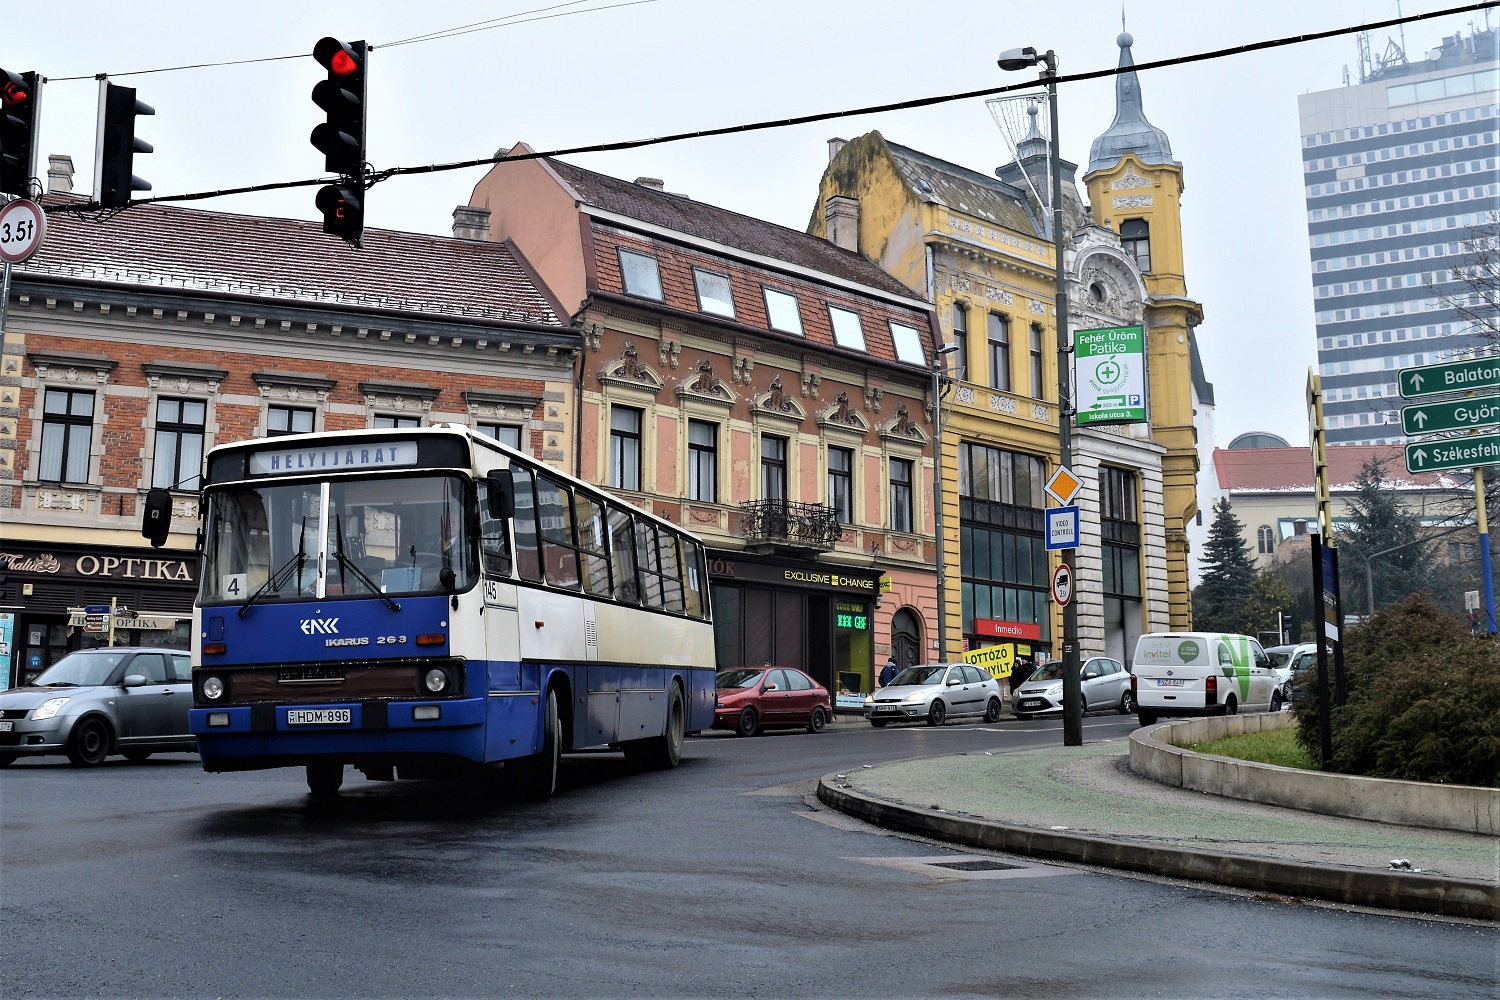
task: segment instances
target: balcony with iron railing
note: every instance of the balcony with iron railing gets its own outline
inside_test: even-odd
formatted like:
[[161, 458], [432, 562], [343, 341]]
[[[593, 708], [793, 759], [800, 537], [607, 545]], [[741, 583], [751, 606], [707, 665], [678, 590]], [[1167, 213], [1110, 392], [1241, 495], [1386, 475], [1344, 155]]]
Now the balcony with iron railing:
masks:
[[764, 544], [777, 548], [788, 548], [809, 551], [830, 551], [844, 535], [844, 526], [838, 521], [836, 509], [828, 505], [800, 503], [773, 499], [745, 502], [740, 505], [740, 534], [750, 544]]

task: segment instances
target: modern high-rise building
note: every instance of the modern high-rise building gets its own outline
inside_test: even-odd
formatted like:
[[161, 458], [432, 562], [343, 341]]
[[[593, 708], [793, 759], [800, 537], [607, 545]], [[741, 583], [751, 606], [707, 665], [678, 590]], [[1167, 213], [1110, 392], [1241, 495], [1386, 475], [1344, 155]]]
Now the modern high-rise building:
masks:
[[1497, 89], [1500, 85], [1500, 33], [1489, 27], [1447, 37], [1423, 58], [1410, 59], [1392, 42], [1385, 55], [1371, 59], [1367, 41], [1361, 48], [1360, 83], [1299, 97], [1309, 241], [1315, 300], [1319, 368], [1323, 379], [1327, 435], [1330, 444], [1384, 444], [1402, 440], [1396, 373], [1400, 368], [1448, 360], [1483, 344], [1457, 307], [1472, 291], [1455, 275], [1477, 227], [1493, 223], [1500, 200], [1500, 174], [1497, 170]]

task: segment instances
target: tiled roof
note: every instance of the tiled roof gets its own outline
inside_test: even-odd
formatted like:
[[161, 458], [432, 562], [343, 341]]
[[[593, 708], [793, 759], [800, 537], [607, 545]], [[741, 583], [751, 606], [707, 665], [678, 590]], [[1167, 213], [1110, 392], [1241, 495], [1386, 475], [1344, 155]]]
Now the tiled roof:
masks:
[[823, 239], [725, 209], [595, 172], [550, 157], [544, 161], [587, 205], [635, 220], [840, 278], [908, 299], [916, 298], [911, 290], [858, 253], [842, 249]]
[[[1220, 487], [1227, 491], [1314, 490], [1315, 474], [1311, 449], [1307, 447], [1250, 449], [1215, 449], [1213, 456]], [[1453, 487], [1457, 484], [1452, 478], [1441, 474], [1411, 474], [1406, 471], [1402, 446], [1339, 445], [1328, 448], [1329, 478], [1330, 489], [1349, 487], [1357, 480], [1364, 463], [1372, 458], [1383, 461], [1386, 482], [1392, 486]]]
[[886, 142], [895, 163], [912, 191], [923, 200], [937, 203], [971, 216], [982, 218], [1015, 231], [1040, 237], [1041, 231], [1034, 222], [1026, 205], [1007, 185], [995, 178], [894, 143]]
[[[102, 223], [75, 213], [49, 213], [43, 249], [16, 270], [20, 275], [58, 277], [336, 306], [349, 306], [477, 320], [500, 320], [560, 327], [564, 324], [548, 295], [534, 283], [512, 245], [366, 228], [361, 250], [323, 233], [319, 223], [150, 204], [133, 207]], [[83, 201], [75, 196], [48, 195], [47, 205]]]

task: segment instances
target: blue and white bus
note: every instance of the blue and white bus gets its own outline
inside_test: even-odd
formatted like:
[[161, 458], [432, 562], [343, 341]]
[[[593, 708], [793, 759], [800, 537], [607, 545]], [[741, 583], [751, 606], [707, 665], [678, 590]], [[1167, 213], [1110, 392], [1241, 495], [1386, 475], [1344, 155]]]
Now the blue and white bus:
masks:
[[[703, 544], [690, 533], [460, 425], [304, 434], [220, 446], [207, 457], [202, 500], [202, 581], [194, 612], [192, 728], [205, 770], [215, 772], [302, 765], [314, 796], [336, 795], [347, 765], [378, 781], [503, 765], [521, 772], [521, 785], [531, 796], [546, 797], [555, 790], [559, 753], [588, 747], [615, 746], [645, 766], [673, 767], [681, 758], [684, 734], [711, 727], [714, 715], [714, 647]], [[164, 494], [148, 498], [143, 534], [165, 538]]]

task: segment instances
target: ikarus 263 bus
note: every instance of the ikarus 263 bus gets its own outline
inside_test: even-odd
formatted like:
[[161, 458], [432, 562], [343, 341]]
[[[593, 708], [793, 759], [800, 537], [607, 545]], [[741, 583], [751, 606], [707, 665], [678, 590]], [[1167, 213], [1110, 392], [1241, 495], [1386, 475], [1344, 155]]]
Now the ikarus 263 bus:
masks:
[[[303, 766], [313, 795], [336, 795], [349, 766], [376, 780], [504, 767], [519, 771], [519, 786], [537, 798], [555, 791], [560, 753], [588, 747], [616, 747], [645, 766], [672, 767], [680, 760], [685, 734], [713, 725], [714, 649], [704, 548], [692, 534], [460, 425], [303, 434], [220, 446], [207, 456], [201, 507], [202, 574], [194, 615], [192, 728], [207, 772]], [[143, 534], [164, 541], [172, 498], [162, 490], [148, 497]]]

